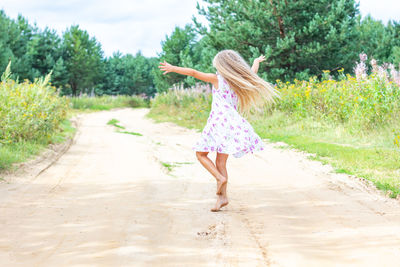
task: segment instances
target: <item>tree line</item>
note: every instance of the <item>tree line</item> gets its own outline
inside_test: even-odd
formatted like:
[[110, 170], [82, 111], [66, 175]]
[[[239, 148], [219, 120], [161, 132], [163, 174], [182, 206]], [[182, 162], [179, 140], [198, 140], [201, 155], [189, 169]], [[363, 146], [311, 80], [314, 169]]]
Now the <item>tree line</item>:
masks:
[[206, 7], [197, 6], [200, 15], [207, 19], [209, 25], [203, 25], [194, 17], [192, 22], [183, 27], [178, 27], [162, 41], [162, 50], [157, 57], [149, 58], [142, 55], [140, 51], [135, 55], [115, 53], [110, 57], [105, 57], [100, 43], [77, 25], [70, 26], [60, 37], [55, 31], [48, 28], [40, 29], [30, 23], [21, 16], [14, 20], [7, 17], [4, 11], [0, 11], [0, 68], [4, 70], [10, 59], [15, 77], [32, 80], [52, 71], [52, 83], [61, 90], [62, 94], [77, 95], [81, 93], [110, 94], [145, 94], [150, 96], [163, 91], [178, 83], [188, 86], [194, 85], [194, 78], [181, 76], [177, 74], [162, 75], [157, 66], [159, 61], [165, 60], [175, 65], [190, 67], [209, 72], [216, 72], [212, 65], [212, 60], [216, 53], [223, 49], [235, 49], [249, 62], [262, 53], [268, 60], [260, 67], [259, 74], [272, 83], [278, 79], [285, 81], [296, 79], [302, 80], [329, 70], [333, 75], [343, 68], [346, 73], [353, 73], [353, 67], [360, 53], [364, 52], [381, 63], [386, 62], [400, 65], [400, 22], [390, 21], [385, 25], [369, 16], [361, 18], [356, 0], [260, 0], [256, 1], [238, 0], [234, 1], [212, 0], [204, 0]]
[[78, 25], [73, 25], [65, 30], [61, 37], [56, 31], [48, 28], [40, 29], [34, 25], [29, 24], [27, 20], [21, 16], [14, 20], [7, 17], [4, 11], [0, 9], [0, 70], [4, 70], [11, 60], [13, 78], [21, 81], [27, 79], [31, 81], [52, 72], [51, 83], [60, 89], [62, 95], [78, 95], [82, 93], [99, 95], [108, 94], [112, 95], [123, 94], [129, 95], [138, 94], [152, 95], [156, 92], [153, 80], [152, 70], [159, 60], [143, 56], [140, 51], [135, 55], [128, 54], [124, 55], [116, 51], [111, 57], [105, 57], [100, 43], [85, 30], [80, 29]]
[[[259, 72], [262, 77], [273, 83], [278, 79], [283, 81], [302, 80], [308, 79], [312, 76], [321, 76], [324, 71], [328, 70], [333, 75], [338, 75], [338, 70], [353, 74], [356, 61], [359, 61], [359, 55], [363, 52], [380, 63], [392, 63], [398, 67], [400, 63], [400, 22], [390, 21], [386, 24], [369, 16], [362, 18], [359, 12], [358, 4], [353, 0], [323, 0], [319, 1], [305, 0], [260, 0], [256, 1], [238, 0], [234, 1], [212, 0], [204, 0], [206, 7], [197, 6], [199, 13], [207, 19], [209, 25], [203, 25], [193, 18], [193, 23], [183, 28], [175, 28], [174, 32], [162, 43], [163, 50], [160, 55], [161, 60], [168, 60], [173, 64], [197, 68], [204, 71], [215, 71], [211, 65], [213, 56], [222, 49], [235, 49], [250, 63], [261, 54], [266, 55], [266, 60], [260, 67]], [[188, 86], [193, 84], [193, 79], [174, 75], [163, 77], [159, 74], [154, 75], [159, 78], [155, 80], [157, 90], [165, 90], [175, 83], [180, 82]]]

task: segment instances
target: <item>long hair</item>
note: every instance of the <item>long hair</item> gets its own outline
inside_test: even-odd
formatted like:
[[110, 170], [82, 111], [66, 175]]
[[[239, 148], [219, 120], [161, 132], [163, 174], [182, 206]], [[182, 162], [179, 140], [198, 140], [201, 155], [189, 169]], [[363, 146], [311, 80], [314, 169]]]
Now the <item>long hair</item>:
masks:
[[213, 58], [213, 65], [221, 76], [226, 80], [232, 89], [238, 96], [240, 110], [245, 113], [249, 111], [253, 108], [261, 107], [265, 105], [265, 104], [274, 103], [274, 97], [279, 97], [278, 91], [269, 83], [259, 77], [256, 73], [252, 71], [250, 67], [242, 57], [235, 50], [222, 50]]

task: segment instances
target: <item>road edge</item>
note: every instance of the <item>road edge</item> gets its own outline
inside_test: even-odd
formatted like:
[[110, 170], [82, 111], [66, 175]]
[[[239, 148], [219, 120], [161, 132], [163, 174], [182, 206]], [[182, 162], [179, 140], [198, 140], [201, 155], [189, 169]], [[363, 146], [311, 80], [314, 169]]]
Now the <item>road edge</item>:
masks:
[[69, 119], [72, 125], [75, 129], [73, 135], [67, 138], [64, 142], [57, 144], [51, 144], [46, 147], [43, 151], [28, 161], [19, 163], [15, 165], [14, 170], [5, 171], [2, 175], [2, 180], [0, 184], [6, 184], [12, 182], [13, 180], [22, 178], [26, 179], [33, 180], [57, 162], [69, 149], [76, 141], [77, 137], [79, 133], [80, 119], [79, 114]]

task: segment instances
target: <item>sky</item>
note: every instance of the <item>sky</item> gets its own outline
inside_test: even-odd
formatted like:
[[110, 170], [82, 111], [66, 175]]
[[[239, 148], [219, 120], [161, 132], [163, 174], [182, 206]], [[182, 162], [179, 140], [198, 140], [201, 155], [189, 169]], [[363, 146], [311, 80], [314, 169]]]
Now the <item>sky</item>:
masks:
[[[76, 0], [0, 0], [0, 9], [4, 10], [7, 16], [15, 18], [21, 13], [30, 23], [34, 23], [41, 28], [48, 27], [55, 30], [61, 35], [69, 26], [79, 24], [80, 28], [88, 31], [89, 35], [95, 37], [101, 44], [106, 56], [111, 56], [114, 52], [119, 51], [123, 53], [136, 54], [139, 50], [146, 56], [156, 56], [161, 50], [161, 41], [165, 40], [165, 35], [170, 35], [176, 26], [182, 27], [191, 22], [193, 14], [198, 16], [196, 5], [199, 0]], [[400, 21], [400, 0], [357, 0], [360, 4], [360, 11], [363, 16], [369, 14], [376, 19], [382, 20], [385, 24], [390, 19]], [[206, 22], [201, 16], [199, 21]]]

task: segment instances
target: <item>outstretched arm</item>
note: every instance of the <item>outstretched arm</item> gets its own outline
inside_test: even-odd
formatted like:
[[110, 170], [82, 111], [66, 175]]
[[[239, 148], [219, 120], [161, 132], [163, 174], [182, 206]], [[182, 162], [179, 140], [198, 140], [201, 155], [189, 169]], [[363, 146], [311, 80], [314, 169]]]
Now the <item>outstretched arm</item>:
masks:
[[255, 59], [251, 68], [253, 72], [257, 73], [259, 68], [259, 63], [263, 62], [264, 60], [265, 62], [265, 56], [261, 55], [261, 56]]
[[160, 62], [159, 69], [162, 71], [164, 71], [164, 75], [170, 72], [173, 72], [178, 73], [184, 75], [191, 76], [202, 81], [212, 83], [214, 86], [218, 84], [218, 79], [216, 74], [208, 73], [201, 72], [194, 69], [175, 66], [171, 65], [165, 61], [164, 62]]

